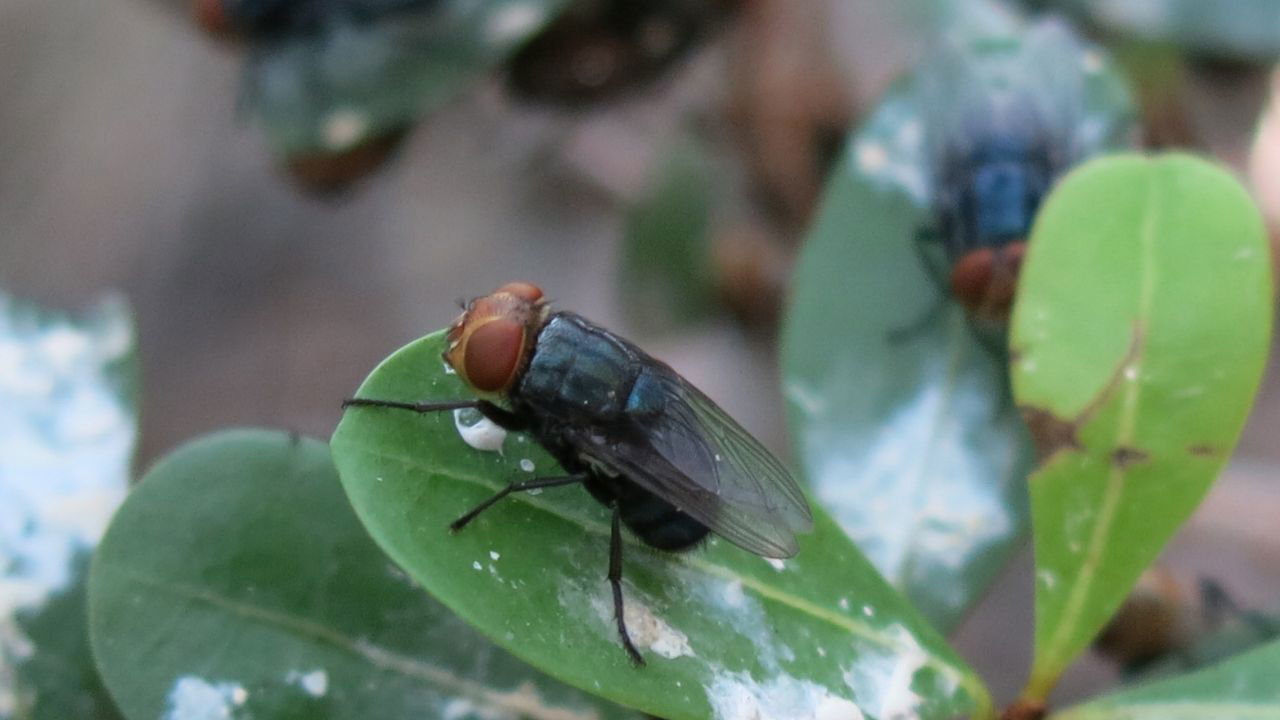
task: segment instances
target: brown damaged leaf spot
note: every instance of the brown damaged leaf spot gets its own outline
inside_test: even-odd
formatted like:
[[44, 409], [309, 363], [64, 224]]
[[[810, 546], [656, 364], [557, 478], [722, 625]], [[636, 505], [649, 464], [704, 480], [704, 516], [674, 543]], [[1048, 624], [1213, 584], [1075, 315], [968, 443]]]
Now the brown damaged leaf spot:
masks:
[[1063, 420], [1042, 408], [1025, 406], [1020, 409], [1034, 440], [1036, 465], [1042, 465], [1051, 457], [1061, 451], [1079, 451], [1084, 449], [1077, 436], [1078, 423]]
[[1123, 471], [1136, 464], [1148, 461], [1151, 456], [1145, 451], [1131, 447], [1121, 446], [1111, 453], [1111, 462], [1119, 469]]
[[[1047, 409], [1028, 405], [1019, 407], [1035, 443], [1036, 466], [1041, 467], [1056, 454], [1063, 451], [1071, 452], [1085, 450], [1077, 435], [1079, 431], [1117, 391], [1125, 378], [1125, 371], [1141, 354], [1145, 338], [1144, 328], [1140, 322], [1134, 325], [1130, 345], [1106, 383], [1089, 403], [1074, 419], [1065, 420]], [[1130, 448], [1118, 448], [1111, 458], [1121, 467], [1125, 467], [1121, 462], [1129, 463], [1147, 460], [1148, 456], [1145, 452]], [[1136, 457], [1128, 453], [1139, 453]]]

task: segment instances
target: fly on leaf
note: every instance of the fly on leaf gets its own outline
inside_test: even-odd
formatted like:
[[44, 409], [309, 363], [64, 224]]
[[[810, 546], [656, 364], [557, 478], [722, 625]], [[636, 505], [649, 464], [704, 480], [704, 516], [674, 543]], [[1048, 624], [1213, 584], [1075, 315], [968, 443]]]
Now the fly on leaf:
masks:
[[349, 399], [343, 407], [388, 408], [426, 413], [473, 407], [507, 431], [527, 431], [562, 465], [565, 475], [513, 482], [450, 524], [455, 532], [510, 493], [579, 484], [613, 513], [608, 571], [621, 645], [636, 664], [644, 664], [625, 627], [622, 591], [622, 525], [655, 549], [677, 552], [693, 549], [712, 532], [747, 551], [769, 558], [791, 558], [798, 550], [796, 534], [812, 528], [812, 516], [804, 495], [786, 467], [712, 401], [672, 369], [629, 342], [569, 311], [552, 311], [539, 288], [526, 283], [510, 283], [487, 295], [470, 301], [448, 331], [445, 360], [476, 393], [476, 398], [440, 403], [415, 403], [407, 399]]

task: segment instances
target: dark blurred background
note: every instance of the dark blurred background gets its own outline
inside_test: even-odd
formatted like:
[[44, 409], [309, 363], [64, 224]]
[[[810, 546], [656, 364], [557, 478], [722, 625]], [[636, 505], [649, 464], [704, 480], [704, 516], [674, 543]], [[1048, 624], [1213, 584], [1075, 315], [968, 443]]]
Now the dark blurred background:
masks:
[[[341, 196], [321, 198], [299, 192], [275, 163], [260, 132], [235, 111], [243, 58], [194, 31], [183, 10], [156, 0], [6, 0], [0, 11], [0, 289], [68, 310], [84, 306], [111, 288], [124, 291], [136, 312], [143, 378], [140, 465], [199, 433], [236, 424], [281, 427], [326, 439], [339, 417], [339, 404], [380, 359], [405, 342], [446, 325], [458, 311], [454, 302], [517, 278], [540, 284], [556, 302], [635, 337], [688, 376], [773, 447], [786, 452], [772, 341], [725, 319], [659, 335], [628, 326], [617, 289], [619, 242], [625, 210], [688, 109], [725, 103], [724, 78], [740, 28], [730, 27], [655, 86], [590, 111], [567, 112], [516, 104], [495, 79], [482, 83], [413, 131], [389, 166]], [[1234, 462], [1210, 498], [1165, 556], [1187, 576], [1212, 574], [1249, 606], [1280, 605], [1280, 538], [1272, 524], [1280, 514], [1280, 382], [1273, 367]], [[884, 2], [842, 0], [793, 10], [802, 20], [766, 26], [789, 33], [822, 32], [853, 108], [866, 107], [911, 59], [917, 42], [890, 19]], [[1019, 689], [1030, 651], [1031, 587], [1029, 553], [1025, 553], [959, 633], [960, 646], [1003, 698]], [[1191, 117], [1209, 151], [1241, 173], [1267, 83], [1264, 74], [1228, 75], [1206, 71], [1192, 77]], [[1075, 669], [1063, 684], [1062, 698], [1077, 697], [1115, 679], [1108, 665], [1094, 661]]]

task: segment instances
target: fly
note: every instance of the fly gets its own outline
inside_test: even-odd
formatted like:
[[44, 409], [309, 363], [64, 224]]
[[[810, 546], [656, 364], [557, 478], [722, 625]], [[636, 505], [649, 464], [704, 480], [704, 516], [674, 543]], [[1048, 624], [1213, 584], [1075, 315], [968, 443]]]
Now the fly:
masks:
[[448, 331], [444, 359], [479, 397], [435, 404], [364, 398], [347, 399], [343, 407], [382, 407], [425, 413], [474, 407], [499, 426], [511, 431], [526, 431], [558, 461], [566, 474], [513, 482], [451, 523], [450, 529], [456, 532], [510, 493], [579, 484], [612, 513], [608, 571], [617, 628], [623, 648], [636, 665], [645, 664], [626, 629], [622, 593], [622, 526], [655, 549], [673, 552], [690, 551], [712, 532], [745, 550], [767, 558], [787, 558], [799, 551], [795, 534], [812, 529], [812, 514], [801, 490], [784, 465], [712, 401], [673, 370], [628, 341], [569, 311], [552, 311], [539, 288], [528, 283], [510, 283], [468, 303]]

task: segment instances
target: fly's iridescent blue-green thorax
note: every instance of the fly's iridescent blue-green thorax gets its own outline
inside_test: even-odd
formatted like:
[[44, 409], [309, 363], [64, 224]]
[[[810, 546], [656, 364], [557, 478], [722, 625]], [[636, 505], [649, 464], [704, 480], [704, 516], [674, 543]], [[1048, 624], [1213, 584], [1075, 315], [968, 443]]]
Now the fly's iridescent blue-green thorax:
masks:
[[481, 395], [501, 396], [511, 388], [528, 363], [538, 332], [547, 319], [548, 307], [541, 289], [529, 283], [513, 282], [502, 286], [490, 294], [472, 300], [449, 328], [447, 338], [448, 346], [442, 357], [463, 380]]

